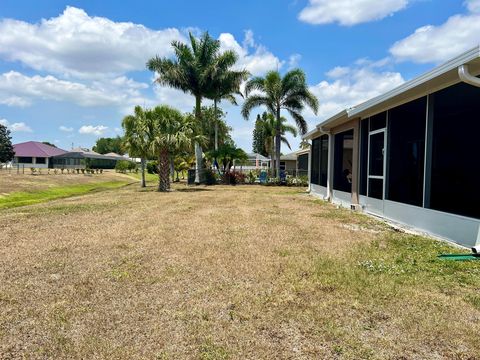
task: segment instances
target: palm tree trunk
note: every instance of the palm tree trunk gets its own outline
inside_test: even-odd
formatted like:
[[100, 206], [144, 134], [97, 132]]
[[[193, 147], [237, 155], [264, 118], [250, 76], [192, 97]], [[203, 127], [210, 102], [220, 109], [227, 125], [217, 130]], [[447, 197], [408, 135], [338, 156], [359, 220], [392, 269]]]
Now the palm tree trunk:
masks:
[[276, 161], [275, 166], [276, 172], [275, 176], [278, 177], [280, 176], [280, 163], [281, 141], [281, 126], [280, 113], [280, 109], [281, 108], [277, 107], [276, 118], [277, 122], [276, 123], [275, 147], [276, 148], [275, 155]]
[[146, 187], [145, 172], [145, 158], [142, 157], [141, 160], [141, 186], [142, 188]]
[[161, 192], [167, 192], [170, 188], [170, 171], [169, 154], [167, 148], [162, 148], [159, 154], [158, 161], [159, 184], [158, 191]]
[[270, 172], [272, 176], [274, 176], [275, 162], [275, 140], [276, 139], [272, 138], [271, 143], [270, 155], [271, 159]]
[[218, 149], [218, 126], [217, 109], [217, 101], [218, 100], [214, 99], [214, 110], [215, 132], [215, 145], [214, 143], [215, 148], [214, 148], [216, 152]]
[[[202, 180], [203, 176], [201, 176], [202, 164], [202, 149], [199, 143], [195, 141], [195, 156], [196, 160], [195, 175], [195, 182], [196, 184], [200, 184]], [[200, 124], [201, 118], [201, 100], [202, 100], [201, 96], [196, 96], [195, 115], [196, 120], [198, 125]]]

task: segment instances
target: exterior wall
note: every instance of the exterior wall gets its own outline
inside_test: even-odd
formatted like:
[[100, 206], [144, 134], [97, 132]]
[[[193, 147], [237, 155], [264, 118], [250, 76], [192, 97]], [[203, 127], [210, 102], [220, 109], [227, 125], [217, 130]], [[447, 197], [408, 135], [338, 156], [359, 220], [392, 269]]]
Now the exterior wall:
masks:
[[25, 168], [48, 168], [49, 166], [49, 158], [46, 158], [45, 163], [46, 164], [40, 164], [36, 163], [36, 157], [32, 157], [32, 163], [18, 163], [18, 157], [15, 157], [13, 162], [11, 166], [15, 167], [19, 166], [20, 168], [24, 167]]
[[327, 199], [328, 195], [328, 193], [327, 188], [320, 185], [318, 185], [310, 183], [310, 192], [311, 194], [322, 198], [323, 199]]
[[285, 169], [287, 172], [291, 172], [296, 171], [296, 160], [282, 160], [279, 162], [284, 163], [285, 163]]
[[[407, 227], [422, 231], [429, 235], [441, 238], [448, 241], [464, 246], [471, 247], [480, 242], [480, 221], [470, 218], [434, 210], [386, 200], [381, 200], [371, 199], [364, 196], [360, 196], [360, 203], [364, 212], [384, 218]], [[373, 200], [377, 206], [370, 206]]]

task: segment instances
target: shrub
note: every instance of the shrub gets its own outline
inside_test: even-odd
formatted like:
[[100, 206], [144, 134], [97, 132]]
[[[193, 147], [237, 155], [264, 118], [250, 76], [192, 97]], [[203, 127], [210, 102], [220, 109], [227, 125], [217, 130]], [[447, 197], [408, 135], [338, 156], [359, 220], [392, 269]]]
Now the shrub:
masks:
[[100, 169], [100, 174], [103, 174], [103, 169]]
[[235, 170], [234, 174], [236, 183], [239, 184], [245, 184], [246, 175], [242, 172], [236, 172]]
[[223, 183], [229, 185], [244, 184], [245, 182], [245, 174], [235, 171], [231, 171], [223, 174], [222, 179]]
[[57, 175], [58, 173], [58, 169], [55, 168], [54, 170], [54, 174]]
[[205, 181], [206, 185], [215, 185], [217, 182], [217, 176], [214, 170], [212, 169], [206, 169], [205, 172]]
[[85, 174], [85, 170], [83, 167], [81, 170], [82, 174]]
[[77, 168], [76, 170], [78, 175], [79, 173], [80, 175], [80, 169]]
[[31, 174], [34, 175], [36, 173], [36, 169], [32, 167], [29, 169], [31, 170]]
[[247, 175], [246, 179], [249, 184], [254, 184], [257, 178], [257, 175], [255, 171], [251, 170]]
[[158, 174], [158, 162], [156, 161], [148, 161], [146, 165], [147, 172], [150, 174]]
[[281, 181], [279, 177], [271, 177], [269, 178], [268, 179], [266, 185], [274, 186], [276, 185], [280, 185], [281, 183]]
[[63, 174], [65, 169], [63, 167], [61, 170], [61, 174]]
[[132, 170], [136, 169], [136, 163], [126, 160], [118, 160], [116, 164], [115, 169], [117, 172], [126, 173], [128, 169], [131, 173]]

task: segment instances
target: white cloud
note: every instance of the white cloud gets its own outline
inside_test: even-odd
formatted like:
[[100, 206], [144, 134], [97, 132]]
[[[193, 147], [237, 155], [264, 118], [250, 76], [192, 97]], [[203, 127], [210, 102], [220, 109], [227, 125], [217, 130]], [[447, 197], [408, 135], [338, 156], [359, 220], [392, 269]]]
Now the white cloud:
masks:
[[242, 45], [240, 45], [233, 35], [229, 33], [224, 33], [220, 34], [219, 39], [221, 46], [221, 51], [232, 50], [236, 52], [239, 56], [239, 60], [237, 64], [237, 68], [244, 68], [249, 71], [252, 75], [260, 75], [270, 70], [275, 70], [280, 68], [283, 66], [284, 62], [267, 50], [267, 48], [262, 45], [258, 44], [254, 41], [254, 36], [252, 30], [247, 30], [245, 33], [245, 37]]
[[[346, 108], [352, 107], [372, 98], [388, 91], [397, 86], [401, 85], [405, 81], [399, 72], [382, 71], [376, 68], [376, 63], [368, 63], [364, 62], [363, 66], [356, 65], [352, 67], [336, 67], [325, 74], [330, 78], [310, 87], [310, 90], [318, 97], [320, 105], [318, 117], [323, 120]], [[309, 118], [311, 119], [314, 115], [310, 113]], [[313, 123], [318, 123], [318, 120], [314, 120]]]
[[19, 61], [33, 69], [47, 71], [64, 75], [73, 75], [79, 77], [91, 77], [108, 74], [122, 74], [129, 71], [145, 69], [146, 60], [154, 55], [167, 56], [172, 53], [170, 43], [174, 40], [184, 40], [183, 36], [179, 30], [174, 28], [169, 28], [161, 30], [152, 30], [142, 25], [129, 22], [115, 22], [107, 18], [89, 16], [84, 10], [73, 7], [68, 7], [59, 16], [34, 24], [12, 19], [4, 19], [0, 21], [0, 57], [10, 61]]
[[63, 126], [63, 125], [59, 127], [59, 130], [65, 132], [72, 132], [74, 129], [71, 127]]
[[340, 25], [349, 26], [372, 21], [379, 20], [405, 8], [410, 0], [318, 0], [309, 0], [309, 4], [300, 12], [299, 19], [304, 22], [312, 24], [318, 24], [339, 23]]
[[31, 102], [27, 99], [17, 96], [6, 96], [8, 97], [0, 98], [0, 104], [5, 105], [11, 107], [27, 107], [31, 105]]
[[480, 0], [467, 0], [466, 2], [465, 0], [465, 5], [466, 5], [469, 11], [474, 13], [476, 12], [480, 12]]
[[99, 136], [103, 135], [108, 128], [107, 126], [101, 125], [94, 126], [90, 125], [84, 125], [79, 129], [79, 133], [82, 134], [94, 135]]
[[293, 54], [289, 57], [288, 64], [288, 69], [292, 69], [297, 68], [302, 57], [300, 54]]
[[[143, 83], [139, 83], [125, 77], [120, 77], [112, 79], [105, 79], [102, 81], [95, 81], [90, 85], [86, 85], [82, 83], [62, 80], [50, 75], [45, 76], [35, 75], [31, 77], [27, 76], [15, 71], [11, 71], [0, 75], [0, 103], [11, 101], [12, 98], [21, 100], [25, 106], [31, 104], [34, 99], [61, 101], [67, 101], [84, 107], [99, 106], [123, 106], [127, 103], [134, 102], [141, 97], [140, 90], [148, 87], [148, 85]], [[18, 104], [20, 100], [16, 100]]]
[[34, 131], [28, 125], [23, 122], [10, 123], [8, 120], [4, 119], [0, 119], [0, 124], [5, 126], [11, 130], [13, 132], [28, 132], [30, 133]]
[[438, 26], [430, 25], [424, 26], [416, 29], [414, 33], [403, 39], [397, 42], [390, 48], [390, 52], [396, 59], [401, 61], [410, 60], [419, 63], [437, 63], [445, 61], [479, 44], [480, 40], [480, 0], [471, 0], [464, 3], [471, 13], [464, 15], [455, 15], [451, 17], [444, 23]]

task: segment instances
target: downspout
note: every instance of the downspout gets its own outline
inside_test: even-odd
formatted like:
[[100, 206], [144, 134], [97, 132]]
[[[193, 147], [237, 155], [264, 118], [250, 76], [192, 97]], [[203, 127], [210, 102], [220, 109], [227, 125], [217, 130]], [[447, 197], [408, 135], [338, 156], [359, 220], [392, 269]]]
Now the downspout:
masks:
[[463, 82], [467, 83], [473, 86], [480, 87], [480, 78], [478, 78], [474, 76], [469, 72], [469, 66], [465, 64], [458, 67], [458, 74], [460, 78]]

